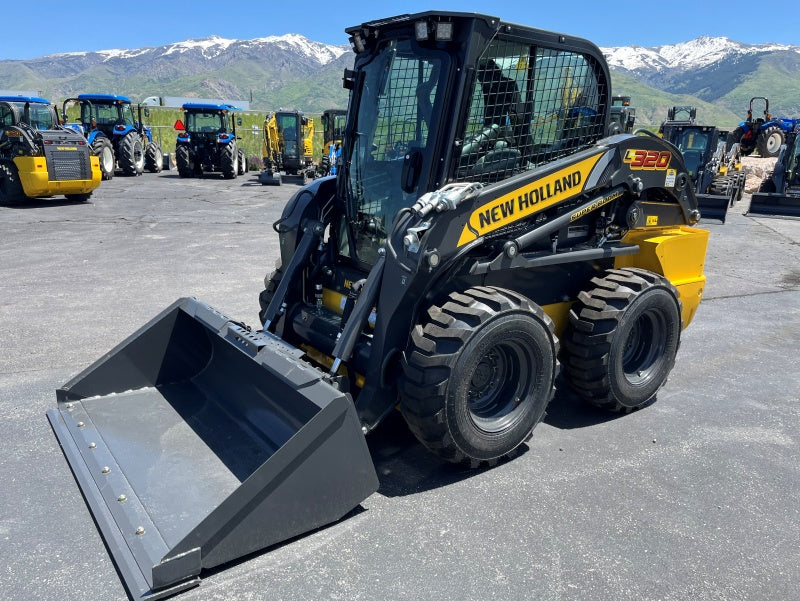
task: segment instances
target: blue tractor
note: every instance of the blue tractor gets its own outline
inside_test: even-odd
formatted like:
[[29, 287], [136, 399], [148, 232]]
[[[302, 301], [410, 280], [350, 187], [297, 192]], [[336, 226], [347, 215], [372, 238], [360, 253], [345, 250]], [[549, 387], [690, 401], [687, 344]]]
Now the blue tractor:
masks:
[[246, 169], [244, 151], [238, 148], [236, 130], [236, 121], [233, 116], [233, 112], [239, 109], [230, 105], [199, 103], [185, 103], [181, 108], [185, 118], [174, 125], [178, 133], [176, 143], [176, 163], [180, 177], [190, 177], [208, 172], [221, 172], [226, 179], [231, 179], [244, 174]]
[[[728, 150], [735, 143], [739, 143], [741, 152], [745, 156], [751, 154], [755, 149], [763, 157], [777, 157], [781, 147], [784, 143], [786, 135], [791, 132], [796, 125], [800, 123], [800, 119], [780, 118], [772, 118], [769, 112], [769, 100], [764, 97], [752, 97], [750, 101], [746, 120], [740, 123], [727, 138], [727, 146]], [[763, 101], [764, 106], [763, 117], [753, 118], [753, 101]]]
[[110, 94], [82, 94], [74, 98], [68, 98], [63, 105], [63, 120], [67, 122], [66, 109], [68, 103], [77, 102], [80, 106], [79, 123], [71, 126], [83, 133], [92, 148], [95, 155], [99, 157], [103, 179], [111, 179], [118, 166], [125, 175], [140, 175], [145, 168], [152, 173], [161, 172], [163, 165], [163, 154], [160, 145], [152, 139], [150, 128], [143, 126], [141, 105], [138, 109], [138, 120], [134, 115], [132, 101], [128, 97]]

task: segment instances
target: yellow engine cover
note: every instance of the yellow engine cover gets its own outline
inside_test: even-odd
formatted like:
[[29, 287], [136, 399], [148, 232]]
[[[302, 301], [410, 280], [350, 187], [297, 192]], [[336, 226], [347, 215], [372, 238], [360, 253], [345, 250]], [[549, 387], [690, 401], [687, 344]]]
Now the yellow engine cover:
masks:
[[14, 162], [17, 168], [24, 193], [29, 197], [47, 197], [56, 195], [79, 194], [89, 193], [96, 189], [101, 183], [101, 172], [99, 164], [99, 158], [95, 156], [90, 156], [92, 178], [84, 180], [50, 180], [45, 156], [24, 157], [14, 157]]
[[704, 265], [709, 235], [709, 231], [686, 226], [675, 228], [642, 228], [631, 230], [621, 241], [626, 244], [637, 244], [640, 248], [640, 253], [616, 257], [615, 268], [630, 267], [642, 268], [663, 275], [677, 288], [682, 305], [682, 314], [683, 328], [687, 327], [693, 318], [700, 303], [705, 285]]

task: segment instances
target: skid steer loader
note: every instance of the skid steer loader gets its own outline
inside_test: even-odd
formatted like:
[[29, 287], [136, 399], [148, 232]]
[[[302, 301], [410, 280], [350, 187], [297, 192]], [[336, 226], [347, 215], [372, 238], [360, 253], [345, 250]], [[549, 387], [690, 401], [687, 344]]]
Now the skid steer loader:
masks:
[[747, 214], [774, 216], [800, 217], [800, 124], [786, 135], [785, 143], [781, 148], [774, 169], [762, 182], [758, 191], [752, 195], [749, 208]]
[[48, 100], [39, 97], [17, 96], [0, 96], [0, 205], [13, 205], [22, 203], [29, 199], [63, 195], [70, 201], [87, 201], [101, 182], [101, 173], [97, 158], [91, 156], [91, 151], [82, 135], [72, 130], [60, 126], [55, 109]]
[[357, 57], [343, 81], [350, 94], [340, 171], [297, 190], [274, 227], [280, 239], [281, 260], [260, 296], [262, 327], [250, 328], [195, 299], [181, 299], [58, 391], [58, 407], [49, 412], [49, 419], [129, 589], [136, 598], [163, 596], [197, 583], [201, 571], [339, 519], [377, 489], [378, 483], [364, 437], [397, 407], [422, 444], [445, 461], [487, 467], [515, 454], [544, 414], [553, 395], [559, 361], [571, 386], [591, 404], [625, 412], [651, 401], [673, 368], [681, 332], [695, 316], [704, 288], [703, 268], [708, 232], [691, 226], [700, 218], [692, 185], [679, 151], [655, 135], [606, 137], [611, 96], [609, 72], [600, 49], [586, 40], [503, 22], [496, 17], [461, 13], [428, 12], [368, 22], [346, 30]]
[[692, 109], [692, 116], [689, 122], [685, 121], [669, 120], [662, 123], [661, 129], [663, 138], [668, 140], [680, 150], [689, 175], [692, 180], [699, 208], [704, 220], [713, 219], [725, 222], [728, 209], [743, 196], [747, 172], [743, 169], [739, 145], [735, 143], [726, 151], [726, 144], [716, 127], [694, 123], [694, 109]]

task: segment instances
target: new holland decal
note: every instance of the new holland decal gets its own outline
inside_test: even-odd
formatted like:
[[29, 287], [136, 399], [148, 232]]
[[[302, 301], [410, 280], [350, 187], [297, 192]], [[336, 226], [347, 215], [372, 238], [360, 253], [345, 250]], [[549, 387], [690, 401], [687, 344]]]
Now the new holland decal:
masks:
[[598, 153], [573, 165], [566, 167], [539, 179], [524, 187], [492, 200], [473, 211], [459, 238], [458, 246], [464, 245], [504, 226], [534, 214], [582, 193], [587, 177], [604, 153]]

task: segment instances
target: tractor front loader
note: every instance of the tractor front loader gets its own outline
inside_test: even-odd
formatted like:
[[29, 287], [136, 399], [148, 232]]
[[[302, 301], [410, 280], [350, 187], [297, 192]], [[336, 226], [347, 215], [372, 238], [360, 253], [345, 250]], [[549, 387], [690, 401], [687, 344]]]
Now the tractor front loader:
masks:
[[553, 397], [559, 362], [569, 385], [590, 404], [614, 411], [635, 409], [652, 401], [674, 367], [682, 330], [693, 320], [703, 293], [707, 231], [693, 227], [700, 215], [685, 161], [675, 147], [655, 136], [617, 135], [606, 138], [612, 93], [608, 68], [599, 48], [586, 40], [503, 22], [495, 17], [465, 13], [428, 12], [365, 23], [347, 30], [356, 57], [342, 80], [351, 93], [337, 177], [319, 178], [297, 191], [274, 226], [280, 241], [280, 259], [259, 298], [261, 325], [251, 328], [194, 299], [181, 299], [57, 392], [58, 406], [47, 415], [129, 589], [136, 599], [168, 594], [196, 583], [203, 570], [341, 518], [379, 486], [364, 439], [397, 407], [433, 460], [488, 467], [515, 454], [542, 418]]
[[758, 191], [752, 195], [749, 208], [747, 214], [800, 217], [800, 124], [794, 130], [787, 134], [785, 144], [781, 146], [780, 152], [773, 171], [763, 180]]

